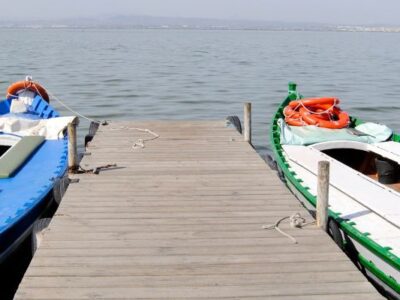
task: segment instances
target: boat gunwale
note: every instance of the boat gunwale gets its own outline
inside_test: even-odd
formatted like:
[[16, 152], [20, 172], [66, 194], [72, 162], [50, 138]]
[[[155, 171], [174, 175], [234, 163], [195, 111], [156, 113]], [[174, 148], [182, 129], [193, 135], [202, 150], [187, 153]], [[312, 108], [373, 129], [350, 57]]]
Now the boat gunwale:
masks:
[[[32, 158], [42, 152], [44, 147], [49, 143], [58, 145], [58, 159], [55, 161], [54, 166], [49, 172], [51, 176], [46, 177], [42, 184], [37, 186], [35, 193], [27, 198], [23, 208], [11, 217], [8, 217], [6, 222], [0, 226], [0, 235], [4, 236], [9, 235], [11, 231], [19, 235], [14, 239], [7, 237], [7, 241], [0, 251], [0, 263], [4, 262], [8, 257], [32, 231], [35, 221], [41, 218], [46, 211], [50, 207], [51, 202], [46, 203], [49, 199], [54, 189], [56, 180], [62, 178], [67, 174], [68, 154], [68, 138], [66, 134], [65, 136], [53, 141], [44, 140], [28, 157], [18, 168], [14, 175], [7, 178], [0, 178], [0, 180], [14, 180], [19, 176], [22, 169], [32, 167], [30, 165]], [[59, 117], [59, 113], [48, 103], [37, 94], [34, 99], [35, 105], [31, 114], [37, 114], [42, 119], [46, 119]], [[4, 110], [10, 108], [10, 102], [17, 97], [13, 97], [9, 99], [0, 100], [0, 103], [6, 103], [6, 106], [0, 109], [0, 115], [8, 113]], [[1, 132], [0, 136], [4, 135], [13, 136], [18, 139], [17, 144], [23, 137], [12, 133]], [[12, 145], [7, 151], [9, 151], [16, 145]], [[32, 224], [27, 224], [28, 220]]]
[[[289, 180], [294, 186], [314, 208], [316, 205], [316, 197], [310, 193], [308, 187], [302, 185], [302, 180], [295, 177], [296, 173], [289, 170], [289, 164], [283, 154], [283, 150], [280, 141], [280, 129], [277, 120], [283, 118], [283, 109], [291, 101], [303, 98], [304, 97], [296, 92], [296, 85], [290, 81], [288, 95], [285, 99], [279, 106], [273, 117], [272, 124], [270, 125], [269, 136], [271, 148], [278, 167], [283, 172], [285, 179]], [[335, 212], [329, 209], [329, 217], [336, 221], [344, 232], [374, 254], [396, 269], [400, 271], [400, 258], [389, 251], [393, 248], [388, 247], [384, 247], [368, 237], [368, 233], [363, 233], [354, 227], [355, 223], [349, 220], [346, 220], [340, 217], [340, 213]], [[358, 254], [360, 263], [391, 288], [400, 293], [400, 284], [392, 277], [383, 272], [371, 261]], [[355, 117], [351, 117], [351, 125], [355, 126], [363, 123], [363, 121]], [[393, 134], [391, 140], [395, 142], [400, 142], [400, 135]]]

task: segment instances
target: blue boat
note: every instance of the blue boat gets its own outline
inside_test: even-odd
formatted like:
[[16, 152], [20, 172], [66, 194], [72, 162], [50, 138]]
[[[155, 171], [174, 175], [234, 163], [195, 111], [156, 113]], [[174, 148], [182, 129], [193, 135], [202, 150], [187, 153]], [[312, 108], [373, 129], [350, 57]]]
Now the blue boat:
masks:
[[49, 97], [43, 88], [39, 84], [29, 80], [10, 85], [6, 99], [0, 102], [0, 262], [4, 261], [32, 232], [35, 223], [42, 218], [48, 209], [60, 200], [60, 185], [65, 183], [65, 177], [68, 165], [68, 140], [66, 130], [69, 121], [69, 117], [60, 117], [59, 113], [48, 103]]

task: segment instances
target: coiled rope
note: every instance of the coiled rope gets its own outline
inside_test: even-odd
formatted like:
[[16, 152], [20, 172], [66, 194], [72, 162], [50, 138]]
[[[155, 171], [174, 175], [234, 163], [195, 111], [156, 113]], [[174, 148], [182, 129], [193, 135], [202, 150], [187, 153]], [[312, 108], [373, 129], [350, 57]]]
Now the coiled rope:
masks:
[[145, 148], [145, 144], [146, 142], [154, 140], [160, 137], [160, 135], [154, 132], [149, 129], [144, 128], [130, 127], [123, 126], [121, 127], [115, 128], [111, 128], [111, 130], [135, 130], [140, 132], [144, 132], [154, 136], [146, 139], [142, 138], [138, 138], [133, 144], [132, 149], [143, 148]]
[[290, 220], [290, 226], [293, 228], [302, 228], [308, 225], [315, 223], [315, 221], [308, 222], [307, 223], [305, 218], [300, 215], [302, 214], [298, 213], [296, 213], [291, 216], [288, 216], [278, 219], [275, 224], [265, 225], [262, 226], [263, 229], [269, 230], [274, 229], [284, 236], [290, 239], [294, 244], [298, 243], [296, 239], [291, 235], [285, 232], [281, 229], [279, 227], [280, 223], [285, 220], [288, 219]]

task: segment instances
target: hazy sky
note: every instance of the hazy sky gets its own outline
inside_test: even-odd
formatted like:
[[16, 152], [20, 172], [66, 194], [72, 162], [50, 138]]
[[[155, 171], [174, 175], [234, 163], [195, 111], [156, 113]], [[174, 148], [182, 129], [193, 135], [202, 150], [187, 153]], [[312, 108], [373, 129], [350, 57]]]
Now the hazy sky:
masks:
[[198, 17], [228, 19], [240, 19], [278, 21], [342, 23], [355, 24], [359, 23], [368, 24], [374, 23], [395, 24], [400, 24], [400, 0], [11, 0], [0, 0], [0, 19], [53, 19], [77, 17], [89, 17], [103, 15], [121, 14], [128, 15], [146, 15], [180, 17]]

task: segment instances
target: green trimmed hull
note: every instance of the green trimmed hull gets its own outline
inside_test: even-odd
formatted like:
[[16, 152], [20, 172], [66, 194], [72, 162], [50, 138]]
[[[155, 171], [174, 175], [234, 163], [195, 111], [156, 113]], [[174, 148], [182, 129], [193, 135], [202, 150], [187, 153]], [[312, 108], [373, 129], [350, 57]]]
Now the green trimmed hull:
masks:
[[[392, 253], [390, 248], [383, 247], [369, 238], [367, 233], [362, 233], [356, 228], [354, 223], [340, 218], [340, 213], [329, 210], [329, 217], [336, 222], [344, 238], [344, 243], [340, 246], [350, 257], [359, 268], [368, 275], [371, 280], [387, 293], [393, 297], [400, 299], [400, 283], [386, 273], [385, 269], [390, 268], [396, 272], [400, 272], [400, 258]], [[282, 102], [274, 116], [270, 130], [270, 143], [272, 152], [278, 168], [282, 174], [286, 182], [288, 187], [296, 196], [311, 212], [315, 210], [316, 202], [316, 197], [309, 192], [308, 188], [302, 185], [302, 180], [296, 177], [295, 173], [289, 170], [289, 165], [284, 156], [282, 147], [280, 143], [280, 129], [278, 125], [278, 119], [283, 118], [283, 108], [291, 101], [303, 97], [296, 92], [296, 84], [289, 82], [289, 93], [286, 99]], [[350, 126], [353, 127], [364, 122], [356, 118], [352, 117]], [[400, 136], [394, 133], [392, 140], [396, 142], [400, 142]]]

